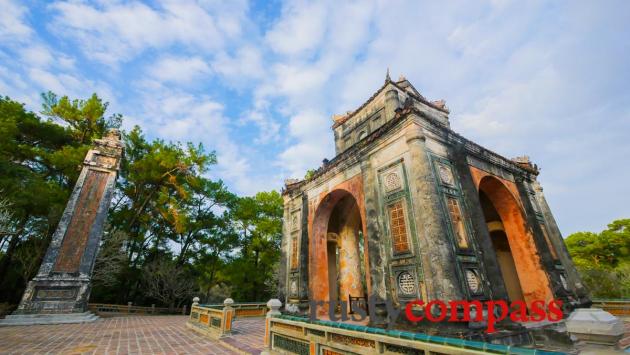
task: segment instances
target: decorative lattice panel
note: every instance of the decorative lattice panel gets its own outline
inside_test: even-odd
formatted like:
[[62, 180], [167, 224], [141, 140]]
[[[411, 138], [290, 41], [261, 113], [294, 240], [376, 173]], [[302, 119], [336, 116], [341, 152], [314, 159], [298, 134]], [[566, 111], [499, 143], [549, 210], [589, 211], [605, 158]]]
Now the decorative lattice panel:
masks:
[[396, 353], [400, 354], [411, 355], [419, 355], [424, 354], [424, 351], [405, 347], [391, 344], [385, 344], [386, 349], [387, 351]]
[[394, 251], [397, 253], [401, 253], [408, 252], [410, 248], [409, 247], [405, 217], [402, 201], [398, 201], [389, 206], [389, 217], [390, 221], [391, 237]]
[[295, 354], [304, 355], [310, 355], [309, 344], [307, 343], [301, 342], [293, 339], [276, 334], [274, 334], [273, 343], [274, 348], [281, 349]]

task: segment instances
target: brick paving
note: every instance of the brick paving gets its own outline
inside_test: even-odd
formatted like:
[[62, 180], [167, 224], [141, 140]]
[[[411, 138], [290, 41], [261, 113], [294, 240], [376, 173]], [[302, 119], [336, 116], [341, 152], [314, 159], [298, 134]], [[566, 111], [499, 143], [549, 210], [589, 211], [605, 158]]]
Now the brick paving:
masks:
[[[132, 316], [105, 318], [92, 323], [80, 324], [22, 326], [0, 327], [0, 354], [236, 354], [234, 347], [246, 352], [259, 353], [263, 343], [264, 319], [260, 318], [237, 320], [234, 325], [235, 333], [232, 337], [227, 338], [229, 346], [218, 341], [204, 337], [185, 327], [187, 316]], [[236, 345], [229, 344], [236, 341]]]
[[253, 354], [259, 354], [264, 346], [265, 318], [245, 318], [236, 320], [233, 325], [233, 335], [221, 339], [223, 342], [243, 352]]

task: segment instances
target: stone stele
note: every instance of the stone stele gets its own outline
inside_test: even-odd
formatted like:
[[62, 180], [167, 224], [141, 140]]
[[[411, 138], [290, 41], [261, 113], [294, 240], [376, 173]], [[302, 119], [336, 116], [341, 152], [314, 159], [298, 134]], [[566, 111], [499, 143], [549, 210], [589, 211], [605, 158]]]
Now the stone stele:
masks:
[[118, 130], [110, 130], [104, 138], [95, 140], [93, 149], [89, 150], [84, 160], [82, 170], [37, 274], [28, 284], [20, 304], [15, 312], [4, 320], [0, 320], [0, 325], [44, 324], [89, 322], [98, 318], [87, 310], [91, 287], [91, 277], [121, 160], [123, 147]]

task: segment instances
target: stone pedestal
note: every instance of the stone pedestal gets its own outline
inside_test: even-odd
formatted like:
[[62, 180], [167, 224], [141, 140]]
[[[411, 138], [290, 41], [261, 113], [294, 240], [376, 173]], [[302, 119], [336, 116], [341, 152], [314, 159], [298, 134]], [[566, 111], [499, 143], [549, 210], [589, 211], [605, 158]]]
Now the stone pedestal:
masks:
[[88, 152], [84, 160], [82, 170], [37, 274], [28, 284], [19, 306], [12, 316], [0, 321], [0, 325], [31, 324], [76, 323], [91, 321], [97, 319], [87, 311], [91, 287], [91, 277], [113, 191], [122, 155], [123, 147], [118, 130], [112, 130], [103, 139], [95, 140], [93, 149]]
[[579, 340], [589, 343], [612, 345], [616, 345], [619, 340], [623, 337], [624, 331], [624, 326], [623, 321], [609, 313], [597, 308], [581, 308], [573, 311], [566, 320], [566, 327], [568, 332]]

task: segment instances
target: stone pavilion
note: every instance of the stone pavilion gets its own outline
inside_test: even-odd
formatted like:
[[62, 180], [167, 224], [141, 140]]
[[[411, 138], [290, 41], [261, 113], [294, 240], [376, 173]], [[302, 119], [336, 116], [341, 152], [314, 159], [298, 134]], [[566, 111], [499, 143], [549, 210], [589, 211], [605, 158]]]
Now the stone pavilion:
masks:
[[574, 308], [591, 305], [588, 293], [580, 279], [537, 179], [540, 170], [527, 157], [507, 158], [465, 138], [451, 129], [448, 109], [443, 101], [428, 101], [407, 79], [391, 80], [388, 73], [385, 83], [356, 110], [332, 117], [336, 155], [305, 180], [286, 180], [284, 190], [284, 219], [280, 281], [281, 300], [307, 313], [310, 299], [320, 301], [360, 299], [372, 294], [378, 301], [368, 309], [370, 324], [382, 324], [387, 314], [386, 300], [398, 306], [412, 300], [521, 300], [529, 304], [535, 300], [563, 299], [566, 315]]

